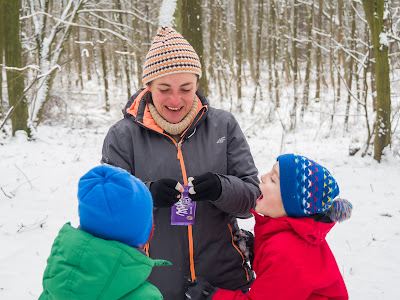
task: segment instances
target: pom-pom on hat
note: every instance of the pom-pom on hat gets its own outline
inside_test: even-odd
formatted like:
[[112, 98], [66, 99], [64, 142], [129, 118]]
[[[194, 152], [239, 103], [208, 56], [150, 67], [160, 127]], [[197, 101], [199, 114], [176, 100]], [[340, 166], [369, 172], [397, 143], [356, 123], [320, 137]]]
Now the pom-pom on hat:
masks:
[[339, 187], [336, 181], [327, 169], [315, 162], [305, 157], [292, 154], [285, 154], [278, 157], [279, 166], [281, 194], [284, 208], [288, 216], [293, 217], [300, 217], [312, 215], [318, 213], [324, 213], [328, 215], [333, 222], [340, 222], [346, 220], [351, 216], [352, 204], [348, 201], [340, 198], [336, 198], [339, 194]]
[[153, 201], [150, 192], [143, 182], [122, 169], [108, 165], [101, 165], [92, 169], [80, 179], [78, 187], [79, 211], [80, 223], [81, 229], [99, 238], [118, 241], [136, 248], [141, 248], [149, 240], [153, 225]]
[[174, 73], [193, 73], [201, 77], [202, 73], [201, 68], [201, 64], [198, 56], [194, 49], [184, 37], [171, 27], [163, 26], [158, 31], [146, 56], [145, 64], [143, 70], [142, 80], [143, 84], [147, 84], [157, 78]]

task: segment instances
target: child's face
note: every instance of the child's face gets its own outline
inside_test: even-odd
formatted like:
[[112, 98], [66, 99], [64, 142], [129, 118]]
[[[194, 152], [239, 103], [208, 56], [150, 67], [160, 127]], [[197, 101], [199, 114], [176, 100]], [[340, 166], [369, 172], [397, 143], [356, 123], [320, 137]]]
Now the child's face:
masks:
[[260, 197], [257, 199], [257, 203], [255, 209], [257, 213], [274, 218], [285, 216], [287, 216], [286, 212], [285, 212], [281, 196], [280, 184], [279, 171], [279, 163], [277, 162], [269, 173], [265, 174], [261, 176], [261, 182], [259, 186], [262, 193]]

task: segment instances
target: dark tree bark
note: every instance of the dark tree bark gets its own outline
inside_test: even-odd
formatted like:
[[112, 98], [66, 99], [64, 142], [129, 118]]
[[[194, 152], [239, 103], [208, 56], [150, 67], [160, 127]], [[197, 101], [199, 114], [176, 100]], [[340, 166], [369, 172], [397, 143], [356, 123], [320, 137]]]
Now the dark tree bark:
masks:
[[202, 23], [202, 19], [201, 0], [195, 0], [191, 1], [180, 1], [181, 7], [177, 8], [180, 13], [181, 33], [188, 41], [192, 45], [199, 57], [202, 67], [202, 76], [200, 79], [199, 89], [206, 95], [209, 93], [207, 75], [207, 69], [203, 53], [204, 51], [203, 36]]
[[[14, 0], [12, 1], [5, 1], [4, 6], [4, 25], [6, 26], [4, 29], [4, 40], [8, 42], [5, 45], [5, 62], [7, 67], [22, 68], [22, 50], [19, 25], [19, 10], [21, 6], [21, 0]], [[17, 130], [22, 130], [27, 132], [30, 137], [30, 133], [31, 133], [27, 123], [28, 117], [28, 110], [27, 101], [24, 92], [24, 76], [22, 71], [8, 69], [6, 73], [7, 75], [7, 84], [8, 96], [10, 107], [14, 105], [14, 110], [11, 116], [12, 128], [12, 134], [14, 135]]]
[[388, 50], [387, 46], [380, 43], [380, 35], [386, 32], [386, 27], [384, 15], [385, 6], [389, 4], [387, 0], [362, 0], [363, 7], [365, 12], [366, 18], [369, 25], [374, 52], [375, 60], [375, 73], [370, 75], [375, 76], [377, 95], [377, 105], [375, 129], [374, 150], [374, 159], [380, 162], [383, 151], [386, 146], [389, 145], [391, 138], [391, 124], [390, 115], [391, 109], [390, 86]]

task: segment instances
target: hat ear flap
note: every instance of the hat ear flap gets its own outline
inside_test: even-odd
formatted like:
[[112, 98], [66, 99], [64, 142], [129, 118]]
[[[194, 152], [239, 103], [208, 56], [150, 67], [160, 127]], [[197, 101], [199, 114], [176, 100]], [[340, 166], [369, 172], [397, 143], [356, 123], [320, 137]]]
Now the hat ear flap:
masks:
[[344, 199], [339, 198], [334, 200], [331, 206], [327, 212], [327, 214], [333, 222], [341, 222], [346, 220], [350, 218], [353, 207], [353, 206], [349, 201]]

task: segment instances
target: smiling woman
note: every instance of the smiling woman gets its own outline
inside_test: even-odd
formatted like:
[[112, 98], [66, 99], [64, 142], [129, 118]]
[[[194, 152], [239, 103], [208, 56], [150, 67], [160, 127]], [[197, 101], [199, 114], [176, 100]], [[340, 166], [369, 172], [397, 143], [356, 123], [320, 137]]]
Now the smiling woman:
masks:
[[[198, 89], [199, 79], [202, 75], [200, 61], [193, 47], [174, 29], [162, 26], [158, 31], [146, 57], [142, 80], [145, 87], [132, 96], [124, 110], [124, 118], [111, 127], [104, 141], [102, 155], [102, 162], [121, 167], [143, 181], [150, 190], [154, 204], [154, 237], [146, 248], [150, 258], [162, 258], [172, 262], [172, 266], [164, 268], [163, 271], [153, 270], [148, 280], [159, 289], [165, 299], [184, 300], [188, 281], [194, 281], [197, 276], [204, 276], [210, 283], [229, 289], [248, 289], [254, 277], [240, 249], [234, 243], [234, 238], [241, 237], [236, 217], [247, 218], [251, 216], [250, 211], [259, 195], [257, 172], [249, 147], [241, 130], [233, 115], [225, 111], [210, 107], [208, 100]], [[194, 202], [190, 222], [175, 222], [177, 207], [185, 204], [180, 200], [183, 189], [182, 185], [189, 185], [189, 177], [193, 177], [190, 197]]]

